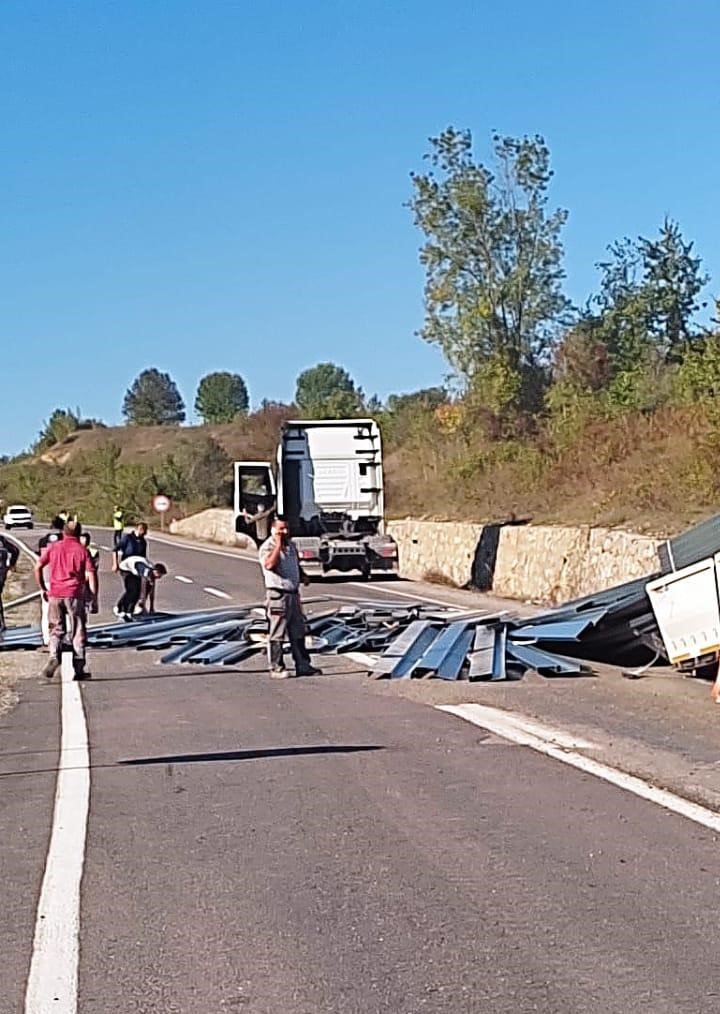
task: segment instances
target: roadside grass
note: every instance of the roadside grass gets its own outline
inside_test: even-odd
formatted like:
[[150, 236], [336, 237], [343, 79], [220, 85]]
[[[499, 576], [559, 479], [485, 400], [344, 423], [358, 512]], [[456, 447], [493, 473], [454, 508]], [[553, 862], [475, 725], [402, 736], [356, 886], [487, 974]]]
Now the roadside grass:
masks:
[[448, 433], [429, 423], [419, 432], [396, 434], [388, 441], [385, 473], [388, 510], [391, 517], [413, 517], [434, 520], [499, 522], [523, 517], [536, 523], [620, 527], [661, 537], [674, 533], [717, 511], [720, 498], [720, 428], [702, 407], [683, 408], [666, 407], [650, 414], [629, 412], [616, 419], [588, 420], [562, 439], [545, 429], [528, 436], [497, 439], [479, 430]]
[[[19, 651], [7, 652], [0, 651], [0, 715], [4, 714], [17, 703], [17, 695], [14, 688], [20, 679], [33, 675], [38, 667], [36, 652]], [[6, 604], [14, 599], [22, 596], [33, 590], [32, 565], [28, 557], [22, 554], [18, 564], [17, 572], [10, 575], [3, 598]], [[13, 626], [22, 626], [28, 624], [38, 624], [40, 619], [40, 611], [37, 599], [6, 612], [6, 622]]]

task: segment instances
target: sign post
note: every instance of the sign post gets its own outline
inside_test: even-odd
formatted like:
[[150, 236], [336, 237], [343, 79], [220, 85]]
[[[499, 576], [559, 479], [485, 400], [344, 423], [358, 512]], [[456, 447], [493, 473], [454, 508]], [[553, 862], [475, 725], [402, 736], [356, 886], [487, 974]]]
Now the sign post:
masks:
[[163, 494], [158, 494], [153, 497], [152, 504], [154, 510], [160, 514], [161, 531], [164, 531], [164, 519], [165, 513], [171, 508], [171, 502], [170, 498]]

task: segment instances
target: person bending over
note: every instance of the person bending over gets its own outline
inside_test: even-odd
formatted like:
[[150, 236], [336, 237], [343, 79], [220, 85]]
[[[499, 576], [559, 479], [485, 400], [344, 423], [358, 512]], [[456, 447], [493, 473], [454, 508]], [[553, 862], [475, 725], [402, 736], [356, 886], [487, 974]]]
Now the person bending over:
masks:
[[163, 563], [151, 563], [145, 556], [124, 556], [119, 563], [119, 571], [123, 580], [124, 591], [113, 610], [114, 614], [127, 622], [131, 621], [143, 594], [143, 580], [152, 588], [152, 608], [154, 608], [154, 589], [155, 583], [167, 574], [167, 569]]

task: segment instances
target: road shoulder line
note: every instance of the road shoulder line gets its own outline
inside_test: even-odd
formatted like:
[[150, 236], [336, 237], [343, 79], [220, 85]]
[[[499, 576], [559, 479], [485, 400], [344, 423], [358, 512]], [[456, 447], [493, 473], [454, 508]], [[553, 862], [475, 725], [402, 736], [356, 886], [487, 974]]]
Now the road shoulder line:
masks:
[[521, 720], [520, 716], [481, 704], [470, 703], [457, 705], [435, 705], [437, 709], [460, 718], [519, 745], [525, 746], [588, 774], [592, 775], [715, 832], [720, 832], [720, 813], [693, 802], [668, 790], [658, 788], [640, 778], [578, 753], [570, 746], [562, 744], [575, 741], [574, 745], [580, 749], [582, 741], [530, 720]]
[[35, 931], [25, 999], [25, 1014], [77, 1014], [80, 916], [80, 890], [84, 865], [89, 807], [90, 779], [88, 736], [80, 685], [65, 668], [61, 683], [61, 740], [52, 828], [36, 917]]

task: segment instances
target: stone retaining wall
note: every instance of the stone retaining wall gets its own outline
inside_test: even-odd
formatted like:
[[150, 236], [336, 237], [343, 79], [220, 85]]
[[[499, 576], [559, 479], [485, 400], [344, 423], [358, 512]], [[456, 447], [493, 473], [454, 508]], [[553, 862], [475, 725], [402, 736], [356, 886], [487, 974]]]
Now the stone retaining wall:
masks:
[[[584, 527], [516, 525], [486, 525], [467, 523], [421, 521], [407, 519], [388, 522], [387, 530], [398, 543], [401, 575], [414, 580], [444, 580], [459, 586], [471, 585], [499, 596], [551, 604], [599, 591], [626, 581], [651, 574], [658, 569], [656, 550], [661, 541], [621, 530]], [[233, 511], [226, 509], [210, 509], [170, 525], [172, 533], [228, 545], [247, 546], [249, 540], [235, 534]]]
[[503, 526], [406, 520], [389, 522], [388, 531], [398, 543], [402, 575], [415, 580], [443, 578], [461, 586], [470, 584], [499, 596], [548, 603], [555, 603], [595, 592], [629, 580], [651, 574], [658, 569], [657, 550], [660, 540], [620, 530], [584, 527], [513, 525]]
[[170, 523], [169, 529], [172, 534], [233, 546], [246, 547], [250, 541], [246, 536], [240, 536], [236, 534], [233, 510], [224, 508], [212, 508], [180, 520], [175, 520]]

